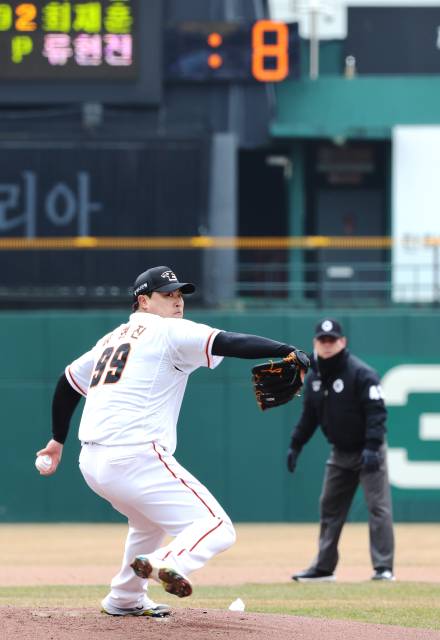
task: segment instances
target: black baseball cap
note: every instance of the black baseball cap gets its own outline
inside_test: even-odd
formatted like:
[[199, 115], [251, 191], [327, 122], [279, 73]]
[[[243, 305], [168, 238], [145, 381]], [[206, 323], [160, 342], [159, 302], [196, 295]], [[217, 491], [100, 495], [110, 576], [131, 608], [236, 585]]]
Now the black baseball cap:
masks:
[[318, 339], [327, 336], [332, 337], [336, 339], [343, 337], [344, 335], [342, 327], [338, 321], [331, 319], [326, 318], [317, 324], [315, 330], [315, 338]]
[[135, 302], [138, 296], [156, 291], [161, 292], [171, 292], [180, 289], [183, 294], [193, 294], [196, 288], [194, 284], [185, 282], [180, 282], [173, 270], [166, 266], [157, 266], [149, 269], [140, 274], [136, 279], [133, 286], [133, 298]]

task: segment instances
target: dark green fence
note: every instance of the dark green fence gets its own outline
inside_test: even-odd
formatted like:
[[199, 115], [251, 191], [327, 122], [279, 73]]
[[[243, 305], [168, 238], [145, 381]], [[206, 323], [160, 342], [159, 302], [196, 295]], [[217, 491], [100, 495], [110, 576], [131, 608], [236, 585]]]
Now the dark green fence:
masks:
[[[301, 400], [263, 414], [257, 408], [250, 386], [250, 361], [227, 359], [214, 371], [200, 370], [192, 375], [182, 409], [179, 427], [178, 459], [208, 486], [236, 521], [315, 521], [318, 516], [318, 500], [328, 446], [319, 432], [302, 452], [296, 475], [292, 476], [285, 470], [285, 454], [291, 429], [301, 408]], [[87, 488], [78, 470], [79, 443], [76, 435], [80, 411], [75, 416], [59, 470], [50, 478], [41, 478], [34, 467], [35, 451], [46, 443], [50, 436], [51, 397], [55, 382], [67, 363], [94, 344], [99, 337], [126, 318], [125, 312], [4, 312], [0, 317], [3, 368], [0, 373], [0, 389], [3, 420], [0, 443], [4, 458], [0, 473], [0, 521], [112, 521], [120, 518]], [[353, 352], [373, 365], [385, 378], [384, 382], [392, 401], [389, 406], [389, 445], [393, 463], [392, 476], [395, 517], [401, 521], [437, 521], [440, 516], [440, 428], [436, 431], [436, 420], [440, 418], [440, 349], [437, 312], [369, 312], [331, 312], [344, 326]], [[324, 314], [285, 312], [189, 312], [187, 317], [225, 329], [261, 334], [309, 348], [315, 324]], [[361, 495], [357, 495], [351, 514], [351, 520], [365, 520], [366, 513]], [[412, 369], [396, 369], [408, 364]], [[401, 387], [407, 391], [398, 398]]]

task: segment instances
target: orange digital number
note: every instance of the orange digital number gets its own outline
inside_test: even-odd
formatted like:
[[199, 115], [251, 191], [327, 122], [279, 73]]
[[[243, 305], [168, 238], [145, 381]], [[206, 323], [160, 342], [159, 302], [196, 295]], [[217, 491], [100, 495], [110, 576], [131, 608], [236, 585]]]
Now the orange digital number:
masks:
[[[258, 81], [265, 82], [276, 82], [284, 80], [288, 76], [289, 70], [288, 45], [288, 28], [286, 24], [269, 20], [260, 20], [255, 23], [252, 30], [252, 74]], [[276, 34], [276, 43], [272, 44], [265, 43], [265, 36], [268, 32]], [[275, 67], [270, 69], [265, 67], [265, 60], [270, 57], [275, 59]]]
[[26, 32], [34, 31], [37, 29], [37, 25], [34, 21], [37, 16], [37, 9], [35, 5], [31, 3], [22, 3], [16, 7], [15, 11], [17, 18], [15, 22], [15, 26], [17, 31]]

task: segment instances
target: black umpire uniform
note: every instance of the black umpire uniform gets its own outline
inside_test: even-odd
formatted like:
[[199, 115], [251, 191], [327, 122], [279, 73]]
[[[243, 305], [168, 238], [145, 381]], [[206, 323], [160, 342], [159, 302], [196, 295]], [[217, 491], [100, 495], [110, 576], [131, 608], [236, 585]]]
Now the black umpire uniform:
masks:
[[375, 572], [372, 578], [378, 580], [393, 580], [394, 541], [391, 500], [386, 461], [385, 426], [387, 414], [377, 373], [346, 349], [341, 325], [335, 320], [325, 319], [316, 327], [315, 340], [340, 341], [341, 348], [333, 357], [321, 358], [315, 353], [312, 359], [312, 367], [305, 381], [303, 412], [293, 432], [287, 462], [289, 471], [294, 472], [299, 453], [312, 436], [319, 425], [332, 448], [327, 462], [320, 501], [320, 530], [318, 554], [310, 568], [294, 575], [292, 579], [303, 582], [335, 580], [334, 571], [339, 560], [338, 541], [359, 483], [363, 489], [369, 514], [370, 555]]

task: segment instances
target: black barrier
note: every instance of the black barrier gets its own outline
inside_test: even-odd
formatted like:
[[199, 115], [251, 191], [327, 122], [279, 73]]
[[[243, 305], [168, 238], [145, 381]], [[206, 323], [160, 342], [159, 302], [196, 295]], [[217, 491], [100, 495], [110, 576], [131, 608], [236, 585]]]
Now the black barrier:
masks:
[[[120, 238], [197, 235], [206, 222], [209, 163], [207, 159], [208, 143], [199, 140], [144, 142], [56, 143], [0, 146], [2, 169], [0, 176], [0, 242], [10, 238], [19, 238], [30, 243], [43, 237], [56, 242], [57, 238], [111, 237]], [[63, 250], [17, 250], [0, 251], [1, 286], [14, 298], [19, 288], [32, 296], [55, 287], [77, 292], [73, 297], [83, 298], [78, 291], [117, 288], [124, 292], [137, 273], [154, 264], [169, 264], [188, 279], [201, 281], [201, 253], [197, 251], [184, 255], [170, 248], [158, 251], [146, 249], [113, 251]]]

